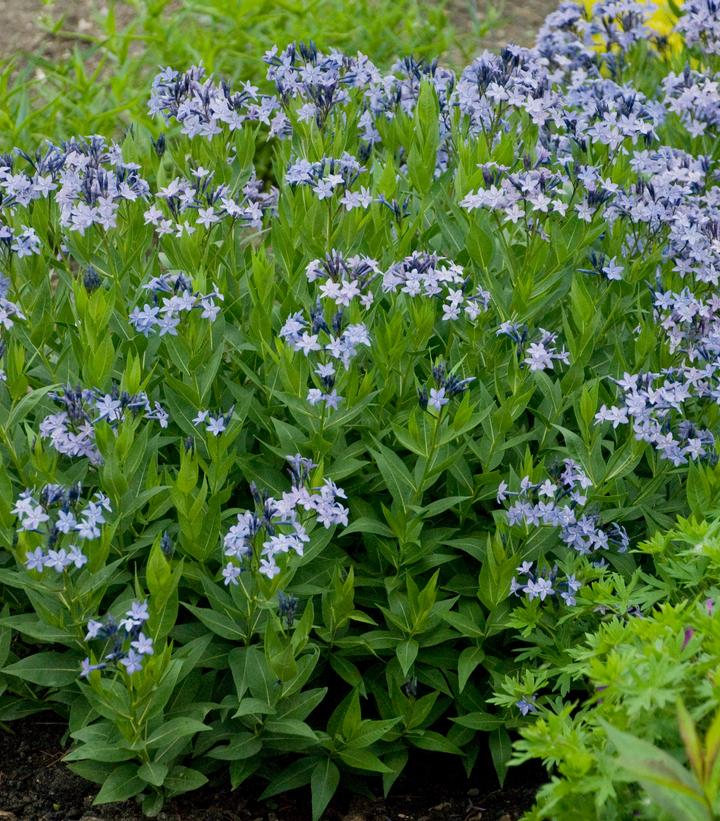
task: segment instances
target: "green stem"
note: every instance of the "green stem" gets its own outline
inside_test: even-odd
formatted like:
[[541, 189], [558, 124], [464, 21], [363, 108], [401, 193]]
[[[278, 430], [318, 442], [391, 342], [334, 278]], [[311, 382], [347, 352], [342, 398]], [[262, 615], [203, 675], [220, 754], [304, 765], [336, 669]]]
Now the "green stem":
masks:
[[419, 505], [422, 501], [424, 490], [424, 486], [428, 476], [431, 466], [434, 466], [436, 453], [437, 439], [442, 419], [444, 415], [444, 410], [443, 408], [435, 418], [435, 422], [429, 450], [427, 457], [426, 457], [422, 475], [413, 497], [413, 504]]

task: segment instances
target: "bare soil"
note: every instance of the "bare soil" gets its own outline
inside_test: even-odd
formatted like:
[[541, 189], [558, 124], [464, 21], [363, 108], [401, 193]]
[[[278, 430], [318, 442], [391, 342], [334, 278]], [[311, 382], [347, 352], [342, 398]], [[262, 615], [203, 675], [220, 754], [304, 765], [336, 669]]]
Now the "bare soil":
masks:
[[[516, 821], [532, 805], [535, 792], [544, 779], [542, 770], [530, 768], [510, 772], [504, 788], [499, 790], [489, 762], [481, 765], [472, 781], [465, 780], [458, 762], [447, 756], [427, 756], [416, 764], [415, 770], [402, 779], [389, 797], [353, 797], [341, 790], [326, 814], [327, 821]], [[62, 761], [64, 723], [55, 715], [37, 715], [11, 723], [9, 732], [0, 729], [0, 821], [139, 821], [144, 817], [133, 801], [94, 807], [92, 801], [98, 787], [73, 774]], [[298, 791], [261, 803], [254, 798], [262, 789], [263, 784], [249, 782], [233, 793], [225, 782], [210, 783], [200, 790], [169, 802], [159, 816], [161, 821], [310, 821], [309, 790]]]

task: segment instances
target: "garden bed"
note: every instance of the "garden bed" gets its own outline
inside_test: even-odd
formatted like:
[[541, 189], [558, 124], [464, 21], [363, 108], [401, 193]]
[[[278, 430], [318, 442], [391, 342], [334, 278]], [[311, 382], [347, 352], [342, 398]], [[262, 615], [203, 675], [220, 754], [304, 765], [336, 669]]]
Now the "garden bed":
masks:
[[[92, 801], [97, 791], [93, 784], [73, 774], [62, 761], [64, 724], [51, 715], [27, 718], [13, 723], [10, 732], [0, 732], [0, 821], [141, 821], [144, 817], [133, 801], [93, 808]], [[442, 762], [426, 760], [425, 765], [406, 775], [388, 799], [339, 795], [326, 813], [327, 821], [516, 821], [532, 804], [537, 787], [545, 774], [538, 768], [528, 767], [512, 772], [503, 790], [475, 786], [485, 769], [481, 767], [473, 782], [464, 783], [457, 768], [442, 767]], [[248, 789], [233, 791], [223, 787], [207, 786], [200, 790], [168, 803], [158, 817], [164, 821], [307, 821], [310, 812], [308, 797], [303, 794], [292, 794], [262, 803], [247, 799]], [[494, 775], [490, 769], [489, 780], [494, 782]]]

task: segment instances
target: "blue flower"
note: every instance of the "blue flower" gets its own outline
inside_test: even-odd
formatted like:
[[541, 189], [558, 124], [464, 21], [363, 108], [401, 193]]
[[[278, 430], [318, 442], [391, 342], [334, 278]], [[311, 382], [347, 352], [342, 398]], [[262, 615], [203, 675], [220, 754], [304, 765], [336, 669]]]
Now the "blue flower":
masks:
[[534, 702], [536, 697], [534, 694], [526, 699], [522, 699], [517, 702], [516, 705], [520, 711], [523, 716], [527, 716], [530, 713], [537, 713], [537, 708]]
[[153, 648], [153, 642], [152, 638], [146, 637], [141, 631], [136, 640], [131, 642], [131, 647], [135, 649], [139, 655], [152, 655], [154, 651]]
[[45, 566], [46, 561], [46, 557], [42, 549], [38, 547], [34, 551], [27, 553], [25, 564], [28, 570], [35, 570], [39, 572], [42, 572]]
[[120, 659], [120, 663], [125, 667], [127, 672], [130, 674], [134, 673], [142, 669], [143, 656], [132, 649], [130, 649], [125, 657]]

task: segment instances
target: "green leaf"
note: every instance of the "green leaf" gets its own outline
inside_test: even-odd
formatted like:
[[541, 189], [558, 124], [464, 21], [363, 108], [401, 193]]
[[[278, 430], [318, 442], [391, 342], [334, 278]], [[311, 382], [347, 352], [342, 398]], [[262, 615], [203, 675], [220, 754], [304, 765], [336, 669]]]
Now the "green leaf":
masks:
[[182, 766], [176, 765], [165, 778], [163, 786], [167, 790], [169, 795], [177, 795], [197, 789], [207, 783], [208, 779], [204, 774], [197, 770]]
[[499, 727], [490, 734], [489, 743], [492, 758], [496, 773], [501, 786], [503, 785], [507, 772], [507, 768], [512, 752], [512, 744], [507, 730], [503, 727]]
[[403, 719], [399, 716], [395, 718], [384, 720], [365, 720], [361, 722], [357, 730], [347, 739], [349, 745], [356, 749], [360, 749], [371, 745], [383, 738], [389, 732]]
[[245, 634], [242, 626], [223, 613], [207, 608], [200, 608], [187, 604], [183, 605], [196, 616], [203, 624], [220, 637], [234, 641], [245, 641]]
[[405, 508], [414, 494], [415, 488], [412, 476], [403, 462], [394, 452], [378, 443], [376, 450], [370, 450], [385, 483], [387, 489], [395, 502]]
[[165, 722], [149, 736], [146, 743], [146, 748], [151, 749], [162, 746], [169, 742], [211, 729], [210, 727], [199, 720], [187, 717], [177, 717]]
[[446, 737], [437, 732], [426, 730], [418, 730], [407, 733], [406, 737], [417, 748], [433, 752], [437, 752], [458, 755], [462, 755], [462, 750]]
[[138, 776], [146, 782], [154, 786], [158, 787], [162, 786], [169, 769], [167, 765], [157, 762], [146, 762], [137, 771]]
[[259, 715], [273, 713], [273, 708], [266, 702], [260, 699], [249, 697], [247, 698], [242, 698], [238, 708], [233, 715], [234, 719], [248, 715]]
[[3, 673], [15, 676], [27, 681], [46, 687], [60, 687], [70, 684], [79, 678], [80, 670], [80, 664], [76, 655], [72, 653], [63, 653], [51, 651], [32, 655], [3, 668]]
[[462, 652], [458, 660], [458, 682], [459, 692], [462, 693], [470, 676], [485, 657], [485, 653], [481, 648], [473, 647], [467, 647]]
[[215, 758], [225, 761], [239, 761], [256, 756], [262, 749], [263, 745], [261, 740], [248, 732], [242, 733], [235, 733], [229, 745], [214, 748], [207, 753], [208, 757]]
[[375, 519], [367, 517], [360, 517], [354, 520], [339, 534], [342, 536], [358, 532], [391, 537], [394, 535], [392, 529], [385, 524]]
[[690, 821], [712, 821], [713, 814], [695, 777], [670, 755], [647, 741], [617, 729], [602, 719], [598, 719], [618, 753], [617, 761], [620, 770], [638, 781], [655, 802], [674, 818], [681, 818]]
[[340, 774], [338, 767], [328, 758], [316, 764], [311, 775], [312, 811], [313, 821], [319, 821], [333, 796], [339, 784]]
[[401, 667], [402, 673], [406, 678], [418, 654], [419, 649], [419, 645], [417, 641], [413, 639], [409, 639], [399, 643], [396, 648], [396, 655]]
[[24, 396], [20, 400], [12, 409], [8, 415], [4, 426], [0, 428], [5, 431], [10, 431], [24, 419], [42, 400], [50, 391], [56, 390], [62, 386], [55, 384], [36, 389]]
[[116, 742], [99, 742], [86, 743], [81, 745], [64, 756], [63, 760], [67, 762], [85, 760], [91, 760], [101, 762], [119, 762], [135, 758], [135, 752], [126, 749], [121, 745]]
[[420, 508], [413, 507], [411, 509], [420, 513], [424, 519], [429, 519], [455, 507], [470, 497], [466, 496], [452, 496], [443, 499], [439, 499], [431, 503], [424, 507]]
[[278, 794], [292, 790], [306, 785], [311, 782], [312, 775], [319, 758], [312, 756], [303, 758], [293, 763], [271, 781], [260, 797], [261, 801]]
[[136, 764], [126, 764], [114, 769], [105, 780], [102, 787], [92, 803], [95, 805], [123, 801], [140, 793], [145, 787], [145, 783], [137, 774], [138, 769]]
[[488, 732], [504, 727], [504, 720], [499, 716], [481, 711], [475, 711], [464, 715], [451, 718], [452, 721], [464, 727], [475, 730]]
[[304, 738], [313, 741], [317, 741], [318, 739], [314, 731], [304, 722], [294, 719], [286, 719], [278, 720], [268, 719], [264, 725], [264, 729], [268, 732], [277, 735]]
[[703, 778], [703, 757], [702, 748], [695, 724], [690, 715], [681, 698], [677, 700], [677, 712], [680, 731], [684, 746], [694, 774], [699, 781]]
[[385, 765], [376, 755], [365, 749], [356, 749], [351, 747], [347, 747], [339, 752], [338, 754], [342, 761], [349, 766], [358, 769], [378, 773], [387, 773], [391, 772], [390, 768]]

